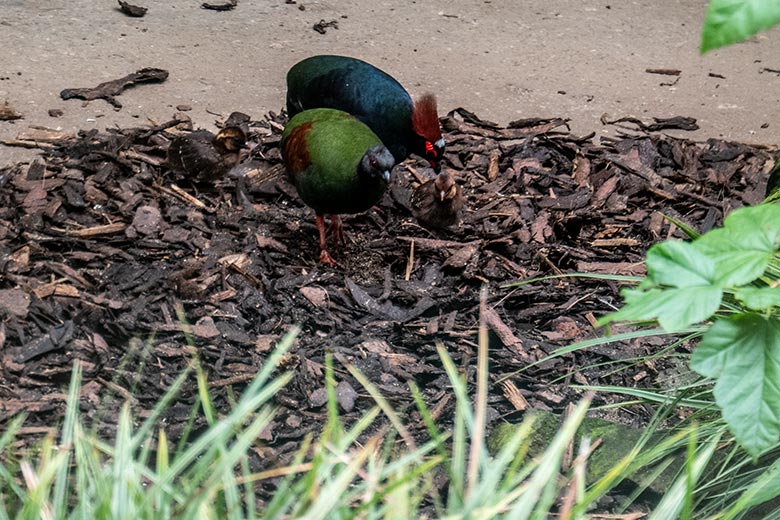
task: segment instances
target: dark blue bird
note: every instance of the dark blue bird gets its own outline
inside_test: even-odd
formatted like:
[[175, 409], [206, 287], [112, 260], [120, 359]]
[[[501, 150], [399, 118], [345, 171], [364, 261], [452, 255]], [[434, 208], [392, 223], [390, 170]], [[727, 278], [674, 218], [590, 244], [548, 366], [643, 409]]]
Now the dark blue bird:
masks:
[[427, 160], [438, 173], [445, 144], [438, 120], [435, 97], [428, 93], [415, 102], [399, 82], [385, 72], [370, 64], [355, 58], [331, 55], [319, 55], [302, 60], [292, 67], [287, 75], [287, 113], [291, 117], [305, 110], [316, 108], [334, 108], [351, 114], [367, 125], [380, 139], [392, 154], [396, 162], [400, 162], [413, 153]]

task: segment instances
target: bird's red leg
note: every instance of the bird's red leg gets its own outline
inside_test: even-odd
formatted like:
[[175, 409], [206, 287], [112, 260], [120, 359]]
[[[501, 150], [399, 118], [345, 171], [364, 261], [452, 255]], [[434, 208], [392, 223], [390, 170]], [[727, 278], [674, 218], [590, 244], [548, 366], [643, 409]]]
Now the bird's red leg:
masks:
[[328, 230], [333, 235], [334, 243], [338, 245], [346, 246], [346, 240], [342, 221], [339, 215], [334, 214], [329, 216], [331, 220]]
[[327, 233], [324, 216], [318, 214], [316, 217], [316, 222], [319, 233], [319, 239], [321, 252], [320, 255], [320, 262], [330, 265], [335, 265], [336, 263], [330, 255], [327, 250]]

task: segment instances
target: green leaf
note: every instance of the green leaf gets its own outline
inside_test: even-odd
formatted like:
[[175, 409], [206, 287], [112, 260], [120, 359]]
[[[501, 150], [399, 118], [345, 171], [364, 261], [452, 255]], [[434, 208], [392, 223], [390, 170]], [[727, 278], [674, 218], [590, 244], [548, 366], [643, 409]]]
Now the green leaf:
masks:
[[763, 205], [736, 210], [725, 219], [724, 228], [712, 230], [693, 242], [695, 248], [715, 261], [716, 283], [722, 286], [735, 286], [747, 284], [761, 276], [767, 268], [775, 252], [780, 245], [780, 206]]
[[728, 232], [731, 239], [743, 249], [753, 249], [770, 252], [777, 251], [780, 246], [780, 205], [759, 205], [758, 206], [744, 207], [734, 211], [728, 215], [724, 221], [724, 227]]
[[715, 278], [715, 265], [714, 261], [698, 250], [690, 242], [672, 241], [666, 241], [651, 247], [648, 251], [646, 260], [648, 276], [655, 284], [676, 287], [709, 286]]
[[661, 327], [669, 332], [677, 331], [710, 318], [719, 308], [722, 298], [722, 289], [712, 286], [701, 286], [676, 289], [671, 289], [666, 291], [670, 300], [660, 311], [657, 319]]
[[772, 252], [759, 249], [749, 249], [737, 243], [726, 229], [721, 228], [710, 231], [694, 242], [694, 247], [712, 259], [715, 264], [715, 277], [717, 285], [725, 287], [743, 285], [751, 282], [761, 276], [766, 269], [772, 256]]
[[691, 368], [702, 375], [717, 379], [714, 389], [714, 396], [731, 431], [743, 447], [754, 457], [776, 444], [780, 436], [780, 320], [766, 317], [753, 313], [744, 313], [716, 321], [704, 335], [691, 360]]
[[722, 297], [722, 290], [714, 286], [698, 286], [675, 289], [653, 289], [645, 292], [628, 290], [622, 291], [627, 303], [618, 311], [603, 317], [599, 321], [599, 326], [614, 321], [643, 321], [656, 319], [664, 330], [671, 332], [680, 330], [709, 318], [718, 310]]
[[754, 34], [780, 23], [780, 3], [775, 0], [711, 0], [704, 19], [700, 52], [704, 53], [710, 50], [729, 45], [741, 41]]
[[753, 310], [761, 310], [768, 309], [774, 306], [780, 306], [780, 287], [773, 287], [775, 288], [765, 287], [758, 288], [752, 287], [744, 287], [736, 291], [735, 295], [737, 299], [741, 301], [744, 305]]

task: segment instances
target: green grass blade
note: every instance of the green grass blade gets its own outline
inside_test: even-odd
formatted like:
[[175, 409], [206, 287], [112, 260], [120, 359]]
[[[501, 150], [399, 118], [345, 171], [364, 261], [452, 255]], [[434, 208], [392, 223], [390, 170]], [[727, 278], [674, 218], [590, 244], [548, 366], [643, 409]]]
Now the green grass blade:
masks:
[[694, 458], [689, 454], [688, 459], [689, 469], [684, 472], [679, 476], [671, 487], [648, 518], [648, 520], [667, 520], [673, 518], [678, 518], [686, 504], [686, 496], [697, 483], [707, 465], [710, 461], [715, 451], [720, 440], [720, 435], [718, 435], [709, 440]]
[[[8, 445], [12, 443], [23, 424], [26, 418], [24, 414], [14, 417], [0, 437], [0, 454], [2, 454]], [[17, 483], [15, 478], [3, 463], [0, 463], [0, 482], [7, 486], [12, 492], [15, 495], [16, 499], [23, 500], [26, 492]], [[3, 494], [0, 494], [0, 498], [2, 498]]]
[[66, 501], [70, 472], [70, 462], [73, 448], [75, 424], [78, 418], [79, 400], [81, 385], [81, 364], [77, 359], [73, 366], [71, 377], [64, 421], [61, 431], [60, 443], [61, 449], [66, 454], [64, 463], [58, 470], [55, 479], [52, 503], [52, 511], [55, 516], [64, 516], [67, 506]]
[[132, 420], [130, 412], [129, 403], [126, 402], [122, 407], [117, 428], [116, 441], [113, 452], [113, 469], [112, 473], [113, 489], [111, 496], [111, 511], [113, 519], [138, 518], [133, 495], [133, 485], [140, 484], [139, 476], [135, 470], [134, 451], [131, 443], [132, 433]]
[[549, 513], [550, 507], [554, 501], [557, 476], [560, 470], [560, 463], [566, 446], [574, 436], [591, 402], [589, 398], [586, 398], [580, 402], [558, 431], [541, 457], [538, 466], [529, 480], [524, 486], [525, 490], [524, 494], [520, 496], [506, 516], [510, 520], [524, 520], [530, 518], [542, 518]]

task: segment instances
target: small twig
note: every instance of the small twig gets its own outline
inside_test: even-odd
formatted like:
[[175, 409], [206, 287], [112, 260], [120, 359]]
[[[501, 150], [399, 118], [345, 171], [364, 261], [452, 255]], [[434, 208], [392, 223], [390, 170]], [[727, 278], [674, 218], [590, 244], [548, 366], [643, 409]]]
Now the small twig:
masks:
[[647, 73], [663, 75], [678, 76], [681, 74], [681, 70], [676, 69], [662, 68], [648, 68], [644, 71]]
[[558, 268], [558, 267], [554, 265], [544, 253], [538, 251], [537, 255], [542, 261], [545, 264], [556, 274], [559, 275], [564, 273]]
[[478, 489], [477, 485], [482, 458], [483, 444], [485, 437], [488, 391], [488, 326], [486, 314], [488, 310], [487, 297], [487, 286], [483, 286], [480, 292], [480, 301], [479, 305], [480, 311], [478, 342], [478, 354], [476, 372], [476, 390], [474, 410], [474, 419], [472, 440], [468, 459], [467, 476], [467, 489], [466, 494], [467, 498]]
[[52, 144], [35, 141], [31, 141], [12, 139], [0, 141], [0, 143], [6, 146], [15, 147], [29, 148], [52, 149], [56, 148], [56, 146]]
[[410, 243], [410, 247], [407, 265], [406, 268], [404, 280], [409, 282], [414, 262], [414, 248], [415, 242], [413, 239]]
[[125, 230], [127, 226], [123, 223], [112, 223], [114, 224], [109, 224], [80, 229], [65, 229], [52, 227], [51, 230], [57, 232], [67, 235], [82, 238], [89, 238], [97, 236], [116, 234]]
[[208, 207], [207, 205], [198, 199], [187, 193], [175, 184], [171, 184], [170, 189], [160, 185], [153, 185], [153, 188], [172, 197], [176, 198], [182, 201], [190, 204], [209, 213], [214, 213], [217, 209]]
[[161, 166], [165, 161], [165, 160], [142, 153], [132, 149], [120, 152], [119, 156], [128, 159], [133, 159], [138, 160], [157, 167]]
[[109, 381], [101, 377], [97, 377], [96, 380], [108, 388], [120, 395], [126, 400], [134, 403], [138, 402], [136, 398], [126, 389], [111, 381]]
[[423, 184], [427, 181], [416, 171], [416, 169], [410, 165], [405, 165], [405, 166], [408, 172], [412, 174], [412, 175], [416, 180], [419, 184]]
[[263, 290], [264, 286], [263, 282], [258, 278], [252, 274], [248, 272], [238, 265], [234, 263], [228, 263], [227, 267], [238, 274], [243, 277], [252, 284], [259, 290]]
[[613, 238], [611, 239], [594, 239], [590, 246], [595, 247], [614, 247], [625, 246], [633, 247], [641, 245], [639, 240], [628, 238]]
[[254, 373], [246, 373], [210, 382], [210, 387], [219, 387], [228, 386], [236, 384], [245, 382], [253, 379], [257, 375]]
[[493, 181], [497, 178], [499, 171], [499, 166], [500, 150], [493, 150], [489, 157], [489, 162], [487, 172], [487, 177], [489, 181]]

